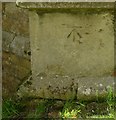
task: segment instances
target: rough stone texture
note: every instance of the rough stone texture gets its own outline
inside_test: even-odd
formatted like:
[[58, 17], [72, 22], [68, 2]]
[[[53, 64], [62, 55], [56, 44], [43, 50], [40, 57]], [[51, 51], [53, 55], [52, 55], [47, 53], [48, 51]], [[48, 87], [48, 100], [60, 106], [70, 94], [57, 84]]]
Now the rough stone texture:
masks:
[[[74, 97], [82, 99], [81, 95], [86, 96], [90, 98], [89, 93], [90, 95], [92, 89], [95, 89], [93, 93], [95, 98], [97, 91], [101, 93], [101, 89], [104, 95], [108, 94], [106, 88], [108, 83], [109, 79], [112, 87], [113, 83], [113, 78], [107, 76], [111, 76], [114, 69], [114, 40], [113, 17], [113, 13], [106, 11], [99, 13], [95, 12], [92, 8], [91, 13], [87, 11], [82, 14], [77, 8], [77, 11], [74, 15], [73, 12], [68, 13], [64, 13], [59, 12], [55, 13], [45, 13], [33, 11], [30, 12], [30, 29], [31, 39], [32, 61], [32, 76], [33, 80], [31, 83], [31, 93], [36, 96], [44, 98], [68, 99]], [[101, 87], [105, 78], [107, 78], [103, 87]], [[78, 96], [78, 92], [80, 92], [80, 97]], [[92, 88], [91, 87], [92, 84]]]
[[9, 3], [3, 3], [3, 30], [6, 31], [11, 32], [17, 34], [19, 34], [25, 36], [29, 36], [29, 26], [28, 22], [29, 24], [28, 14], [27, 10], [26, 10], [16, 7], [16, 3], [12, 3], [13, 2]]
[[11, 51], [16, 54], [20, 56], [30, 58], [31, 53], [30, 48], [30, 43], [29, 38], [27, 38], [20, 36], [16, 36], [12, 42], [11, 45]]
[[10, 45], [14, 39], [15, 35], [15, 34], [4, 31], [2, 31], [2, 48], [3, 50], [8, 52], [9, 50], [10, 52]]
[[7, 98], [5, 99], [12, 97], [16, 92], [18, 88], [23, 81], [27, 79], [30, 74], [31, 68], [31, 64], [30, 59], [31, 55], [30, 48], [29, 31], [28, 11], [17, 7], [15, 3], [2, 3], [2, 18], [3, 16], [2, 23], [3, 23], [2, 26], [2, 49], [3, 53], [2, 58], [2, 64], [3, 68], [2, 72], [3, 92], [3, 98]]
[[31, 52], [30, 47], [30, 42], [28, 37], [18, 36], [15, 35], [15, 34], [4, 31], [3, 30], [3, 35], [2, 33], [3, 38], [1, 39], [3, 39], [2, 46], [4, 51], [11, 52], [17, 55], [25, 58], [30, 59]]
[[[91, 0], [77, 0], [79, 1], [75, 0], [33, 0], [33, 2], [110, 2], [115, 2], [115, 0], [93, 0], [95, 1]], [[16, 2], [22, 2], [20, 3], [27, 2], [32, 2], [31, 0], [16, 0]]]
[[28, 60], [15, 55], [16, 54], [8, 53], [3, 51], [3, 59], [2, 57], [3, 65], [2, 67], [3, 71], [2, 79], [3, 91], [3, 98], [11, 97], [11, 96], [15, 94], [17, 89], [18, 89], [18, 87], [22, 82], [28, 78], [30, 74], [30, 70], [31, 66], [30, 65], [30, 61]]
[[[85, 99], [90, 99], [95, 97], [97, 91], [101, 93], [102, 90], [103, 94], [99, 94], [104, 96], [108, 93], [107, 84], [114, 85], [113, 78], [109, 77], [112, 73], [114, 66], [113, 62], [114, 58], [114, 49], [112, 46], [114, 45], [113, 20], [112, 9], [104, 11], [100, 9], [93, 9], [96, 11], [89, 9], [89, 12], [85, 12], [85, 9], [81, 9], [81, 12], [76, 9], [62, 9], [59, 14], [59, 9], [55, 10], [51, 9], [43, 9], [35, 11], [37, 7], [38, 8], [63, 8], [64, 5], [62, 3], [58, 4], [46, 4], [40, 3], [36, 4], [31, 3], [23, 5], [25, 5], [20, 7], [23, 7], [32, 8], [34, 11], [30, 13], [30, 22], [31, 27], [30, 31], [31, 35], [32, 55], [33, 79], [31, 79], [30, 74], [31, 67], [30, 66], [30, 55], [31, 55], [28, 36], [29, 35], [28, 26], [28, 14], [26, 10], [20, 8], [16, 8], [15, 3], [4, 3], [3, 8], [3, 50], [8, 52], [3, 52], [3, 97], [9, 97], [15, 93], [19, 87], [18, 94], [20, 96], [30, 96], [30, 95], [38, 97], [47, 98], [66, 99], [70, 98]], [[96, 5], [96, 6], [90, 3], [90, 7], [94, 7], [113, 8], [113, 4], [101, 5], [102, 6]], [[78, 4], [73, 4], [69, 7], [73, 7], [75, 5], [79, 8]], [[87, 7], [81, 4], [80, 8]], [[67, 8], [70, 3], [64, 7]], [[95, 91], [92, 91], [94, 86]], [[93, 96], [90, 98], [91, 94]]]
[[[114, 82], [114, 77], [109, 76], [111, 77], [107, 77], [99, 78], [101, 77], [96, 78], [92, 78], [86, 79], [88, 78], [83, 78], [79, 80], [78, 81], [78, 86], [77, 99], [80, 100], [95, 100], [96, 98], [105, 99], [103, 98], [107, 97], [108, 92], [112, 90], [113, 91], [114, 91], [115, 81]], [[116, 95], [116, 94], [114, 95], [115, 97]]]
[[[108, 93], [112, 91], [114, 95], [115, 96], [116, 96], [115, 87], [114, 87], [116, 84], [114, 80], [114, 77], [111, 76], [107, 77], [85, 78], [78, 78], [70, 82], [68, 87], [66, 87], [66, 85], [62, 84], [64, 85], [58, 84], [60, 85], [56, 87], [56, 83], [53, 80], [53, 86], [52, 83], [49, 87], [46, 81], [44, 81], [38, 82], [41, 84], [41, 88], [38, 92], [38, 88], [36, 89], [35, 90], [35, 85], [33, 83], [34, 79], [33, 81], [32, 76], [31, 76], [26, 80], [25, 80], [19, 88], [17, 94], [20, 98], [26, 97], [26, 96], [30, 97], [41, 98], [45, 97], [43, 98], [64, 99], [62, 100], [71, 99], [77, 99], [81, 101], [91, 101], [98, 100], [98, 99], [102, 100], [107, 97]], [[45, 86], [43, 87], [48, 89], [45, 91], [41, 90], [43, 86]]]
[[97, 3], [93, 2], [83, 2], [85, 3], [81, 2], [26, 2], [23, 0], [17, 0], [17, 5], [23, 8], [32, 9], [47, 8], [56, 8], [54, 9], [59, 8], [69, 8], [67, 9], [71, 8], [75, 8], [73, 9], [78, 8], [114, 8], [114, 3], [108, 2], [95, 2]]

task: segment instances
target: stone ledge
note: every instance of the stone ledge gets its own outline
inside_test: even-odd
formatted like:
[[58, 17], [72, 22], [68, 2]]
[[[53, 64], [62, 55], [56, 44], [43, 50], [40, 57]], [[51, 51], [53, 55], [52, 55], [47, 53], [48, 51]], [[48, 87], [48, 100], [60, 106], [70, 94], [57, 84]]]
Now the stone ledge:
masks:
[[24, 2], [20, 0], [21, 1], [17, 1], [16, 3], [17, 5], [18, 6], [22, 8], [30, 9], [34, 9], [49, 8], [53, 8], [51, 9], [56, 8], [63, 8], [67, 9], [74, 8], [105, 8], [109, 9], [114, 8], [114, 2]]
[[[114, 80], [115, 78], [111, 76], [107, 77], [100, 78], [79, 78], [78, 82], [78, 86], [76, 94], [74, 91], [71, 95], [73, 96], [72, 97], [69, 98], [69, 95], [68, 97], [64, 95], [62, 98], [54, 97], [56, 98], [52, 97], [54, 96], [48, 97], [49, 96], [45, 97], [46, 96], [42, 97], [40, 94], [40, 97], [38, 91], [35, 90], [35, 85], [34, 87], [32, 76], [31, 76], [20, 86], [19, 87], [19, 88], [17, 92], [17, 94], [20, 98], [25, 97], [32, 96], [30, 97], [44, 98], [47, 99], [52, 98], [57, 99], [66, 100], [74, 97], [75, 98], [75, 99], [86, 101], [93, 101], [98, 99], [102, 100], [106, 99], [107, 96], [111, 89], [115, 98], [116, 97], [115, 86], [115, 80]], [[49, 90], [48, 92], [47, 90], [46, 95], [49, 94]], [[94, 82], [95, 80], [96, 79], [97, 82]], [[74, 96], [73, 95], [75, 95], [75, 97]], [[87, 81], [89, 82], [86, 82]]]

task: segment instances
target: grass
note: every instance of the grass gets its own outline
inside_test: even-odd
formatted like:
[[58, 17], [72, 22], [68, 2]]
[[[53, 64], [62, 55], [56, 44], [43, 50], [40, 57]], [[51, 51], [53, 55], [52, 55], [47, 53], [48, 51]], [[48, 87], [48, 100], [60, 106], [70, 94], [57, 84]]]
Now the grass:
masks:
[[[112, 87], [109, 87], [108, 89], [108, 93], [106, 99], [106, 101], [108, 105], [107, 107], [108, 115], [94, 115], [86, 118], [112, 118], [116, 119], [115, 116], [114, 105], [115, 107], [115, 99], [113, 95], [113, 91]], [[98, 93], [97, 94], [98, 96]]]
[[41, 118], [43, 113], [45, 113], [46, 109], [46, 101], [43, 101], [39, 102], [37, 106], [35, 111], [34, 112], [30, 112], [27, 116], [27, 118], [31, 118], [29, 119], [33, 118], [35, 120], [38, 118]]
[[112, 114], [108, 114], [110, 115], [94, 115], [90, 117], [87, 118], [107, 118], [105, 119], [110, 118], [114, 118], [114, 115]]
[[[22, 113], [26, 111], [26, 113], [23, 117], [29, 118], [28, 119], [28, 120], [33, 118], [34, 120], [38, 120], [38, 118], [46, 118], [48, 117], [49, 109], [52, 108], [52, 111], [55, 111], [54, 107], [53, 107], [55, 102], [56, 102], [55, 100], [51, 100], [45, 99], [38, 100], [34, 110], [29, 110], [31, 111], [27, 112], [26, 109], [33, 109], [26, 103], [30, 103], [32, 100], [32, 105], [33, 103], [32, 99], [26, 99], [25, 102], [21, 100], [15, 101], [17, 100], [8, 99], [10, 100], [7, 100], [3, 101], [2, 112], [2, 117], [5, 118], [18, 118], [22, 116]], [[89, 116], [83, 112], [82, 108], [86, 109], [86, 105], [90, 103], [82, 103], [84, 104], [77, 102], [78, 101], [71, 99], [73, 100], [62, 101], [63, 103], [63, 107], [60, 108], [58, 112], [59, 112], [59, 116], [58, 117], [62, 119], [73, 118], [80, 118], [82, 114], [85, 114], [85, 118], [114, 118], [114, 108], [115, 100], [114, 100], [112, 88], [109, 88], [108, 93], [106, 98], [106, 102], [108, 106], [107, 107], [107, 113], [109, 114], [98, 114], [96, 113]], [[98, 104], [99, 104], [99, 99], [98, 102], [97, 100]]]
[[109, 111], [111, 114], [112, 111], [113, 106], [114, 108], [114, 104], [113, 100], [114, 102], [113, 91], [111, 87], [109, 87], [108, 93], [106, 101], [109, 107]]
[[[49, 100], [45, 99], [47, 100], [44, 99], [40, 101], [38, 102], [40, 103], [38, 103], [36, 108], [34, 112], [30, 112], [27, 116], [27, 118], [31, 118], [29, 119], [33, 118], [33, 120], [38, 120], [38, 118], [46, 118], [47, 116], [46, 112], [47, 113], [48, 112], [48, 108], [53, 104], [54, 104], [54, 100]], [[46, 115], [45, 116], [45, 114], [46, 114]]]
[[2, 117], [5, 118], [11, 118], [15, 116], [18, 116], [20, 112], [20, 107], [19, 103], [17, 103], [10, 99], [10, 100], [3, 101], [2, 112]]
[[78, 118], [79, 117], [79, 113], [81, 113], [81, 111], [80, 107], [85, 105], [82, 104], [78, 105], [78, 103], [76, 101], [72, 100], [67, 100], [65, 103], [63, 108], [61, 112], [60, 113], [60, 117], [63, 118]]

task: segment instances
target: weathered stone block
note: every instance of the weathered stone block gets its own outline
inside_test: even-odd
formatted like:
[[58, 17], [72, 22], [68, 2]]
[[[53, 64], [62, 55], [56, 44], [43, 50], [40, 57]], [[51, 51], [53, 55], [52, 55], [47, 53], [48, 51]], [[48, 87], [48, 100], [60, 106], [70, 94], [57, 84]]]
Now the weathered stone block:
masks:
[[23, 10], [23, 9], [17, 7], [16, 5], [17, 4], [12, 2], [10, 3], [2, 3], [4, 4], [3, 11], [3, 30], [9, 32], [7, 31], [14, 33], [19, 34], [17, 35], [29, 36], [29, 30], [28, 32], [29, 28], [29, 23], [28, 14], [27, 10]]
[[90, 78], [86, 79], [88, 78], [83, 78], [79, 80], [78, 81], [78, 90], [77, 99], [80, 100], [96, 100], [97, 97], [97, 99], [101, 99], [104, 100], [102, 99], [107, 98], [108, 93], [111, 92], [112, 89], [112, 93], [114, 91], [115, 81], [114, 82], [114, 77], [108, 76], [110, 77], [101, 77], [103, 78], [99, 77]]
[[[75, 4], [65, 3], [65, 9], [61, 8], [63, 7], [62, 3], [56, 4], [48, 3], [45, 7], [42, 3], [36, 5], [36, 3], [31, 5], [30, 3], [26, 5], [25, 3], [26, 8], [34, 9], [36, 10], [30, 11], [29, 15], [30, 19], [30, 37], [31, 41], [32, 61], [32, 76], [33, 80], [32, 82], [33, 92], [36, 96], [44, 98], [66, 99], [73, 98], [78, 98], [78, 91], [84, 95], [90, 94], [91, 88], [87, 88], [88, 89], [84, 92], [88, 94], [83, 94], [84, 90], [80, 91], [81, 87], [83, 88], [88, 82], [90, 86], [95, 87], [95, 91], [91, 94], [94, 94], [94, 98], [96, 95], [96, 91], [102, 86], [96, 87], [96, 86], [102, 83], [102, 79], [105, 77], [110, 77], [114, 69], [114, 38], [113, 9], [106, 9], [108, 8], [102, 9], [103, 4], [100, 4], [100, 9], [98, 3], [96, 7], [95, 4], [86, 3], [78, 5], [80, 3]], [[102, 92], [106, 95], [106, 89], [104, 92], [104, 87], [102, 87]], [[83, 84], [81, 84], [83, 79], [85, 80]], [[43, 5], [43, 9], [40, 7]], [[57, 5], [56, 8], [55, 10], [55, 5]], [[110, 5], [107, 5], [109, 8]]]
[[[75, 84], [79, 77], [100, 77], [110, 75], [114, 68], [114, 47], [113, 49], [114, 42], [114, 38], [113, 25], [112, 21], [113, 19], [113, 15], [109, 13], [84, 14], [77, 12], [76, 14], [70, 13], [49, 13], [41, 14], [34, 12], [30, 12], [31, 38], [32, 60], [32, 66], [34, 85], [38, 92], [38, 95], [42, 97], [49, 97], [60, 98], [64, 99], [74, 94], [69, 89], [72, 84], [76, 85]], [[63, 94], [63, 87], [67, 88]], [[73, 78], [76, 81], [73, 83], [71, 82]], [[72, 91], [76, 94], [73, 86]], [[46, 88], [51, 87], [52, 91]], [[60, 92], [58, 94], [59, 89]]]
[[31, 52], [30, 47], [30, 41], [28, 37], [18, 36], [17, 36], [14, 34], [9, 32], [3, 31], [2, 34], [3, 38], [2, 45], [3, 50], [9, 52], [13, 53], [21, 57], [22, 57], [30, 59]]
[[10, 47], [11, 51], [17, 55], [21, 56], [22, 57], [30, 58], [31, 53], [30, 48], [30, 42], [29, 38], [20, 36], [15, 36], [15, 38], [14, 39], [10, 45]]
[[12, 42], [14, 39], [15, 35], [13, 33], [5, 32], [7, 31], [2, 31], [2, 48], [3, 50], [8, 52], [9, 50], [10, 52], [10, 46]]
[[30, 72], [31, 70], [30, 61], [26, 59], [22, 58], [11, 53], [8, 53], [3, 51], [2, 66], [2, 77], [3, 93], [3, 98], [5, 98], [12, 97], [15, 93], [16, 95], [16, 92], [20, 84], [22, 84], [22, 82], [26, 80], [31, 73]]
[[31, 68], [30, 58], [31, 56], [30, 47], [30, 43], [28, 35], [29, 35], [29, 27], [28, 23], [29, 21], [28, 14], [27, 10], [24, 10], [16, 6], [16, 3], [8, 2], [10, 3], [4, 2], [6, 3], [2, 3], [2, 11], [1, 10], [0, 12], [2, 12], [2, 45], [3, 54], [2, 63], [2, 67], [3, 69], [1, 73], [2, 73], [3, 91], [3, 98], [5, 98], [12, 97], [16, 92], [16, 91], [21, 83], [27, 79], [30, 74]]

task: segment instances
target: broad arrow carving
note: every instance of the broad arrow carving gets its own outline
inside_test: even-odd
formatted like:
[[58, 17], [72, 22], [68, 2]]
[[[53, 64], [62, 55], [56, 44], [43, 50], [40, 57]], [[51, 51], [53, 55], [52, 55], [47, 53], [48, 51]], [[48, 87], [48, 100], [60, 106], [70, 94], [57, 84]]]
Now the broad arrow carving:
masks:
[[74, 29], [68, 34], [67, 38], [70, 38], [71, 34], [73, 37], [73, 42], [75, 42], [76, 40], [80, 43], [79, 44], [83, 42], [80, 40], [82, 37], [78, 31], [76, 30], [78, 29]]

